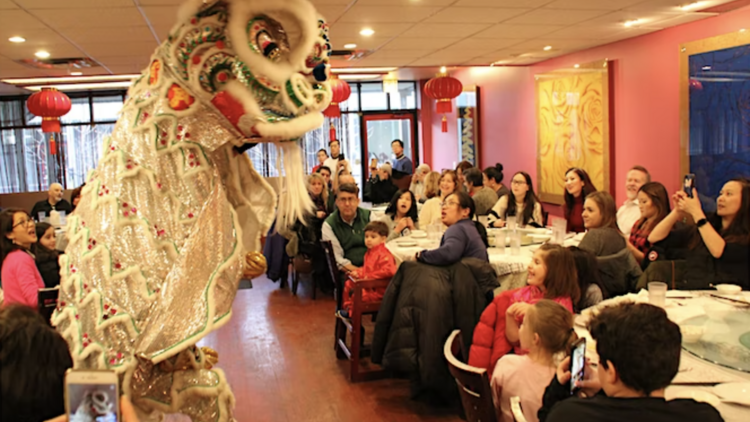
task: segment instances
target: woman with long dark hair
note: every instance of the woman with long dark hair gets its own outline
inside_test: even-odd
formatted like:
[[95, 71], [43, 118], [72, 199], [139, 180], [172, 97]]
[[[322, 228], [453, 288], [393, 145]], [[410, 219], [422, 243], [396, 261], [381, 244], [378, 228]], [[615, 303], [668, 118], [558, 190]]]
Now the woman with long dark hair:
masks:
[[490, 219], [497, 218], [497, 220], [490, 222], [490, 227], [505, 227], [508, 217], [516, 217], [519, 225], [523, 226], [530, 225], [538, 227], [543, 227], [543, 218], [541, 202], [534, 192], [532, 181], [530, 175], [525, 172], [521, 171], [514, 174], [511, 183], [511, 190], [509, 194], [500, 198], [490, 212]]
[[669, 196], [665, 187], [660, 182], [650, 182], [643, 185], [639, 190], [637, 194], [638, 207], [640, 208], [641, 217], [633, 226], [630, 231], [627, 244], [628, 248], [639, 263], [642, 262], [651, 245], [648, 240], [648, 236], [656, 225], [660, 222], [672, 211], [669, 202]]
[[464, 160], [459, 163], [456, 168], [455, 171], [458, 178], [459, 190], [465, 190], [465, 172], [474, 166], [468, 161]]
[[[693, 189], [692, 197], [680, 190], [672, 196], [675, 205], [673, 210], [651, 232], [647, 241], [654, 243], [669, 237], [669, 244], [688, 245], [686, 253], [684, 277], [673, 287], [681, 289], [695, 289], [708, 288], [711, 284], [728, 283], [740, 285], [744, 289], [750, 289], [750, 202], [750, 180], [745, 178], [735, 178], [725, 183], [717, 199], [717, 211], [707, 216], [702, 210], [697, 190]], [[695, 223], [681, 230], [672, 230], [673, 226], [686, 217], [691, 217]]]
[[410, 232], [418, 228], [417, 202], [414, 193], [409, 190], [399, 190], [393, 197], [385, 212], [381, 220], [387, 224], [389, 228], [389, 234], [387, 240], [391, 240], [399, 237], [408, 235]]
[[584, 309], [595, 305], [607, 298], [607, 293], [600, 276], [596, 257], [591, 253], [574, 246], [567, 247], [572, 253], [575, 261], [579, 286], [581, 294], [579, 301], [573, 304], [574, 312], [579, 313]]
[[442, 221], [448, 228], [443, 236], [439, 248], [432, 250], [424, 250], [416, 255], [417, 260], [424, 263], [444, 266], [451, 265], [466, 257], [474, 257], [489, 263], [487, 249], [488, 245], [486, 229], [479, 223], [474, 221], [475, 206], [471, 197], [466, 192], [454, 192], [445, 199], [442, 206]]
[[592, 193], [597, 191], [586, 171], [579, 168], [569, 168], [565, 174], [565, 183], [564, 202], [565, 200], [564, 214], [567, 221], [567, 231], [579, 233], [586, 230], [582, 217], [584, 200]]
[[30, 249], [37, 240], [35, 224], [27, 212], [20, 209], [6, 209], [0, 213], [0, 275], [4, 296], [4, 305], [15, 303], [29, 306], [36, 309], [38, 300], [38, 290], [46, 287], [36, 266], [35, 261]]

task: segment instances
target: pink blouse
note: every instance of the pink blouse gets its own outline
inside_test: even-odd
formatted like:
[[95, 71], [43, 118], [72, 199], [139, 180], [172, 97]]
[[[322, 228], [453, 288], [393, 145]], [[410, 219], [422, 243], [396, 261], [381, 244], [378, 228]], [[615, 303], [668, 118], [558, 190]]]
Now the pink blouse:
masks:
[[3, 261], [0, 277], [4, 294], [4, 306], [12, 304], [22, 304], [32, 307], [36, 309], [38, 300], [38, 290], [46, 287], [36, 266], [34, 258], [28, 253], [22, 250], [17, 250], [8, 254]]

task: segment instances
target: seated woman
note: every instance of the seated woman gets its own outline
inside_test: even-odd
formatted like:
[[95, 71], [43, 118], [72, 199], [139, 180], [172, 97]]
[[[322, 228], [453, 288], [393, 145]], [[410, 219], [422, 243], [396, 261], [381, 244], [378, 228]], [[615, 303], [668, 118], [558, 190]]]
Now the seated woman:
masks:
[[383, 216], [380, 220], [386, 223], [389, 229], [388, 241], [395, 239], [402, 236], [407, 236], [412, 231], [418, 229], [417, 203], [414, 194], [408, 190], [399, 190], [393, 197]]
[[616, 218], [616, 205], [610, 193], [599, 191], [588, 195], [585, 201], [582, 215], [585, 227], [587, 231], [578, 247], [583, 250], [590, 252], [598, 258], [599, 268], [603, 283], [607, 290], [612, 296], [624, 294], [631, 290], [641, 273], [640, 268], [630, 252], [628, 251], [625, 238], [618, 228]]
[[501, 197], [494, 206], [490, 213], [490, 227], [506, 227], [506, 222], [508, 217], [516, 217], [519, 225], [523, 227], [529, 225], [539, 227], [543, 227], [543, 219], [541, 202], [534, 192], [531, 178], [529, 174], [525, 172], [517, 172], [513, 177], [511, 181], [511, 190], [509, 194]]
[[425, 177], [424, 187], [424, 191], [422, 197], [418, 199], [419, 203], [423, 204], [428, 200], [440, 195], [440, 189], [439, 185], [441, 177], [440, 173], [432, 171]]
[[59, 254], [56, 248], [56, 237], [55, 228], [51, 225], [47, 223], [36, 223], [36, 229], [37, 241], [34, 246], [35, 262], [44, 282], [46, 288], [50, 288], [57, 287], [60, 283], [60, 277]]
[[426, 201], [419, 215], [419, 220], [423, 227], [434, 224], [441, 224], [442, 216], [442, 205], [447, 196], [455, 192], [459, 185], [457, 174], [451, 170], [445, 170], [442, 174], [439, 180], [439, 195]]
[[466, 257], [474, 257], [489, 263], [487, 248], [487, 237], [485, 228], [477, 222], [473, 221], [475, 209], [474, 202], [466, 192], [457, 192], [448, 196], [442, 206], [442, 221], [448, 228], [441, 240], [440, 247], [434, 250], [425, 250], [417, 253], [416, 260], [427, 264], [444, 266], [451, 265]]
[[[731, 180], [724, 185], [717, 199], [717, 212], [706, 216], [702, 210], [697, 191], [693, 188], [693, 196], [689, 197], [685, 192], [680, 191], [673, 195], [675, 206], [671, 213], [654, 228], [648, 238], [649, 242], [654, 243], [669, 237], [668, 243], [672, 245], [687, 245], [684, 274], [672, 287], [682, 289], [707, 289], [713, 284], [730, 283], [739, 285], [746, 289], [750, 289], [750, 220], [750, 180], [743, 178], [737, 178]], [[696, 224], [687, 225], [685, 229], [672, 231], [674, 225], [688, 215]]]
[[315, 206], [315, 215], [318, 219], [323, 220], [328, 216], [329, 212], [328, 213], [329, 191], [325, 187], [326, 183], [324, 177], [317, 173], [313, 173], [308, 178], [308, 192]]
[[15, 303], [37, 308], [38, 296], [38, 290], [46, 287], [37, 268], [30, 249], [37, 240], [35, 225], [33, 221], [26, 211], [18, 209], [6, 209], [0, 213], [0, 276], [4, 297], [3, 305], [5, 306]]
[[425, 180], [426, 176], [430, 173], [430, 166], [427, 164], [420, 164], [417, 168], [414, 174], [412, 181], [410, 185], [409, 190], [413, 193], [417, 200], [421, 200], [424, 196], [425, 184]]
[[485, 168], [483, 172], [484, 181], [484, 185], [494, 190], [499, 198], [509, 194], [509, 190], [502, 182], [504, 178], [503, 169], [503, 165], [499, 163], [496, 163], [495, 166]]
[[575, 246], [569, 246], [568, 249], [572, 252], [575, 262], [579, 288], [581, 295], [579, 302], [573, 304], [574, 312], [579, 313], [584, 309], [595, 305], [607, 298], [606, 290], [602, 283], [598, 268], [598, 263], [594, 255]]
[[654, 227], [666, 217], [670, 212], [669, 197], [665, 187], [661, 183], [655, 182], [650, 182], [643, 185], [639, 190], [637, 194], [638, 205], [640, 209], [641, 215], [640, 219], [633, 225], [627, 242], [627, 246], [635, 258], [637, 262], [641, 263], [651, 246], [648, 237]]
[[564, 215], [567, 221], [567, 226], [566, 231], [580, 233], [585, 231], [584, 221], [582, 217], [584, 201], [589, 194], [597, 191], [596, 187], [592, 183], [589, 176], [585, 170], [577, 168], [571, 168], [565, 173], [564, 211]]

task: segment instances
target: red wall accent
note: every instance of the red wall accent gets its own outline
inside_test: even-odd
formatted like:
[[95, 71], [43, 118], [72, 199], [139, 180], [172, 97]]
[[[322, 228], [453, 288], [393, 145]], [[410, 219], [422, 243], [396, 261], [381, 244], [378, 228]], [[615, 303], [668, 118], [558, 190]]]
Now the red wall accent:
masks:
[[[613, 60], [614, 130], [615, 143], [613, 153], [612, 169], [617, 203], [625, 201], [625, 178], [628, 169], [637, 164], [645, 166], [651, 172], [653, 180], [663, 182], [670, 192], [678, 190], [681, 178], [679, 171], [679, 44], [732, 32], [747, 27], [750, 31], [750, 6], [718, 16], [549, 60], [529, 67], [476, 67], [460, 69], [452, 74], [466, 85], [475, 84], [481, 88], [482, 124], [481, 167], [485, 167], [500, 161], [504, 165], [506, 182], [518, 170], [528, 171], [536, 183], [536, 131], [534, 74], [604, 59]], [[452, 131], [447, 134], [440, 133], [440, 116], [434, 115], [432, 119], [432, 163], [450, 165], [457, 160], [457, 141], [454, 117], [449, 116]], [[558, 210], [549, 209], [554, 215]]]

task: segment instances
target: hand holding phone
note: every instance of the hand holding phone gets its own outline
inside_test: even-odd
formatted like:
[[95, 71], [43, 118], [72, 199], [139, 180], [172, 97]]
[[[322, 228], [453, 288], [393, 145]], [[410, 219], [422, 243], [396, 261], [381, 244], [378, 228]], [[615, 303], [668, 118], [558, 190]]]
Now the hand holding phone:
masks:
[[81, 370], [68, 370], [65, 379], [65, 395], [66, 413], [70, 421], [83, 420], [101, 422], [120, 422], [119, 381], [117, 374], [113, 371]]
[[571, 374], [570, 385], [570, 389], [571, 395], [577, 393], [580, 388], [577, 383], [584, 380], [586, 361], [585, 356], [586, 342], [586, 338], [581, 338], [575, 342], [572, 348], [570, 360], [570, 370]]
[[686, 193], [688, 197], [693, 198], [693, 192], [694, 186], [695, 174], [687, 174], [684, 178], [683, 185], [683, 189], [685, 193]]

